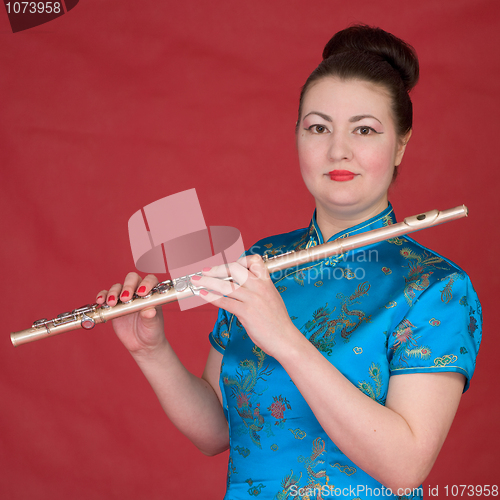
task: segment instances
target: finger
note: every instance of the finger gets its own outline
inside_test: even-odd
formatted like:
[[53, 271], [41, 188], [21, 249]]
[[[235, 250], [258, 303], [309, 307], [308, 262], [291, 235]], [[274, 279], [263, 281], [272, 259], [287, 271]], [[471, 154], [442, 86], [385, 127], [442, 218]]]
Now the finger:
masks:
[[120, 283], [116, 283], [118, 284], [113, 285], [108, 292], [106, 300], [107, 304], [111, 306], [116, 305], [122, 289], [122, 284]]
[[195, 275], [191, 277], [191, 281], [195, 287], [203, 287], [209, 289], [209, 290], [218, 292], [219, 294], [228, 296], [241, 287], [236, 283], [222, 279], [212, 277]]
[[255, 289], [255, 285], [259, 285], [258, 280], [265, 280], [269, 279], [269, 273], [260, 255], [250, 255], [240, 259], [235, 263], [228, 264], [230, 274], [237, 283], [249, 289]]
[[140, 316], [143, 318], [150, 319], [154, 318], [157, 314], [157, 308], [153, 307], [151, 307], [144, 309], [140, 310]]
[[155, 285], [159, 282], [158, 278], [154, 275], [149, 274], [139, 283], [136, 293], [140, 296], [144, 296], [148, 294]]
[[229, 312], [235, 312], [232, 309], [232, 303], [235, 303], [237, 301], [232, 300], [211, 291], [205, 290], [200, 290], [200, 296], [204, 300], [211, 303], [217, 307], [221, 307]]
[[259, 279], [269, 279], [269, 274], [267, 268], [261, 256], [259, 255], [256, 254], [244, 257], [246, 266], [253, 275]]
[[102, 290], [97, 294], [96, 299], [96, 303], [99, 304], [103, 304], [106, 300], [108, 292], [108, 290]]
[[205, 268], [201, 271], [203, 275], [221, 279], [231, 277], [236, 284], [243, 285], [248, 278], [248, 270], [246, 267], [246, 262], [245, 257], [236, 262], [232, 262], [225, 265], [215, 266], [211, 268]]
[[224, 278], [229, 277], [229, 272], [228, 268], [226, 264], [225, 264], [217, 266], [202, 268], [202, 274], [206, 276], [209, 276], [219, 278]]
[[132, 299], [134, 293], [142, 279], [138, 274], [134, 272], [129, 272], [125, 278], [122, 289], [120, 292], [120, 299], [122, 302], [126, 302]]

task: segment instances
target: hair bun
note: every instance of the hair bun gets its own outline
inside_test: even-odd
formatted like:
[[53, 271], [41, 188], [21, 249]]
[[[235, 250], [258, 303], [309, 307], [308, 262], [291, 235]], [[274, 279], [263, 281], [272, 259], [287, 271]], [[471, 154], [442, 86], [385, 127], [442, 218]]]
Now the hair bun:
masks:
[[407, 43], [393, 35], [379, 28], [365, 25], [355, 25], [338, 32], [334, 35], [325, 46], [323, 52], [323, 60], [340, 53], [351, 52], [361, 52], [373, 54], [388, 62], [400, 75], [407, 93], [416, 85], [419, 75], [419, 66], [417, 57], [414, 49]]

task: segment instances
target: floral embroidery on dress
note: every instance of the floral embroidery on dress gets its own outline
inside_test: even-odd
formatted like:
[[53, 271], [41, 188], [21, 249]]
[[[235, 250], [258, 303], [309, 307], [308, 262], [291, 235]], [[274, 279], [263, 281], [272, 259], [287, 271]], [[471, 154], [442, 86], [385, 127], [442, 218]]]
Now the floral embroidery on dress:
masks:
[[477, 325], [477, 321], [474, 315], [475, 312], [471, 306], [470, 308], [469, 317], [468, 332], [471, 337], [474, 337], [474, 333], [478, 327]]
[[271, 413], [271, 414], [276, 420], [275, 425], [279, 425], [282, 429], [286, 421], [286, 418], [284, 417], [284, 413], [287, 409], [291, 411], [291, 406], [287, 399], [280, 395], [278, 396], [273, 396], [274, 402], [267, 408]]

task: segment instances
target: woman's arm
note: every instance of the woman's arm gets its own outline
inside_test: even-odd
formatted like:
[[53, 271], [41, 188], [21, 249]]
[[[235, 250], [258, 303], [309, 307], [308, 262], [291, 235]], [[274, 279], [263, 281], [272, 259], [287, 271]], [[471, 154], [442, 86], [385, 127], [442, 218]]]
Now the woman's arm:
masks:
[[269, 278], [266, 268], [257, 255], [229, 265], [231, 274], [236, 282], [243, 284], [233, 291], [228, 282], [213, 278], [225, 275], [225, 270], [217, 268], [204, 272], [205, 276], [194, 282], [228, 296], [220, 297], [203, 291], [202, 296], [237, 316], [251, 338], [267, 354], [276, 358], [284, 368], [311, 408], [323, 428], [340, 449], [355, 463], [374, 478], [395, 492], [402, 488], [418, 487], [430, 471], [450, 427], [457, 409], [465, 382], [463, 375], [455, 373], [395, 375], [391, 378], [385, 407], [379, 404], [363, 393], [337, 370], [305, 337], [292, 323], [281, 297]]
[[[190, 373], [180, 361], [165, 336], [162, 312], [161, 307], [145, 309], [137, 313], [117, 318], [112, 323], [117, 335], [133, 357], [151, 385], [168, 417], [177, 428], [184, 434], [206, 455], [216, 455], [229, 447], [228, 425], [222, 408], [220, 391], [218, 383], [222, 359], [222, 355], [211, 347], [204, 372], [201, 378]], [[136, 291], [139, 296], [146, 295], [157, 282], [156, 277], [149, 275], [143, 280], [135, 273], [130, 273], [125, 280], [124, 285], [116, 284], [108, 291], [102, 290], [97, 299], [98, 304], [105, 301], [113, 306], [119, 297], [126, 300]]]
[[316, 348], [303, 337], [306, 342], [298, 342], [284, 350], [278, 359], [304, 397], [327, 434], [346, 455], [366, 472], [397, 494], [398, 489], [415, 488], [423, 482], [429, 473], [443, 444], [457, 410], [466, 378], [462, 374], [450, 372], [395, 375], [390, 378], [386, 406], [382, 406], [363, 393], [340, 373]]
[[229, 437], [227, 421], [223, 412], [218, 385], [222, 355], [212, 347], [209, 354], [203, 376], [199, 378], [192, 374], [183, 366], [170, 345], [165, 346], [146, 356], [138, 355], [132, 355], [153, 389], [161, 405], [168, 417], [176, 427], [194, 443], [202, 453], [212, 456], [225, 451], [229, 446]]

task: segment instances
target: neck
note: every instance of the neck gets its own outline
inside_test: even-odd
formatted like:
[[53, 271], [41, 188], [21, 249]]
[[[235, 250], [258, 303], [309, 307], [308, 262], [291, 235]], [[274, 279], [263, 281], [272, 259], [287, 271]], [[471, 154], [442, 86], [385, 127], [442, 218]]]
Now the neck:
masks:
[[375, 206], [372, 206], [365, 210], [353, 212], [345, 211], [329, 211], [324, 209], [321, 205], [317, 204], [316, 209], [316, 222], [322, 234], [324, 242], [328, 241], [332, 236], [349, 228], [357, 225], [377, 215], [388, 207], [388, 201], [385, 199]]

